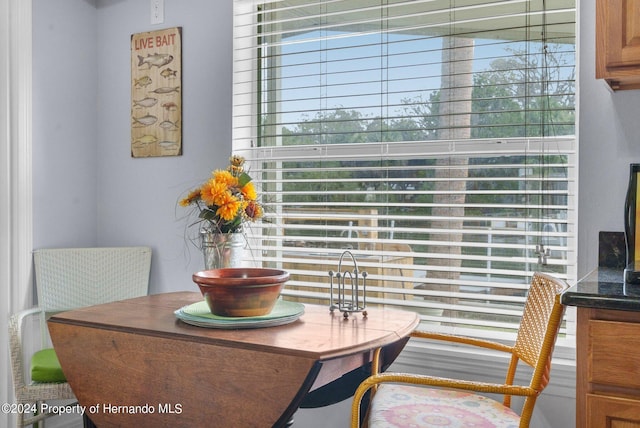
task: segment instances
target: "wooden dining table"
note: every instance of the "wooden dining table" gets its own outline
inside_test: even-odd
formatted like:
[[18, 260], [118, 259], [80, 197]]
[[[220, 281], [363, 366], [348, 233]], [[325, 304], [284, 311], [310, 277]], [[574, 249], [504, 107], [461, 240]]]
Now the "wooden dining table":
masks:
[[331, 312], [327, 306], [305, 305], [303, 315], [291, 323], [266, 328], [232, 329], [206, 328], [187, 324], [175, 317], [175, 310], [203, 299], [200, 293], [187, 291], [157, 294], [59, 313], [48, 319], [49, 332], [64, 373], [88, 419], [98, 427], [162, 426], [219, 427], [285, 427], [306, 397], [337, 382], [346, 375], [369, 364], [374, 350], [382, 346], [385, 366], [392, 362], [406, 343], [409, 334], [418, 325], [419, 317], [413, 312], [384, 308], [367, 308], [367, 316], [357, 312], [346, 318], [339, 312]]

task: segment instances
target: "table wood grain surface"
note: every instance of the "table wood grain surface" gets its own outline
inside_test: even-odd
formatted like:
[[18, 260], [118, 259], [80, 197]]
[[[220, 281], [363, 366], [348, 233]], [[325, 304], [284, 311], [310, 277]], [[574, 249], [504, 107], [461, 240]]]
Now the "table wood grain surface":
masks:
[[305, 305], [305, 312], [296, 322], [276, 327], [229, 330], [191, 326], [177, 319], [174, 310], [203, 299], [199, 292], [171, 292], [73, 310], [52, 316], [48, 321], [51, 338], [64, 372], [81, 406], [85, 407], [89, 417], [99, 428], [117, 426], [155, 426], [284, 427], [307, 393], [330, 383], [370, 361], [373, 349], [397, 346], [395, 357], [419, 321], [417, 313], [381, 308], [368, 308], [368, 317], [355, 313], [345, 320], [339, 312], [331, 313], [326, 306]]

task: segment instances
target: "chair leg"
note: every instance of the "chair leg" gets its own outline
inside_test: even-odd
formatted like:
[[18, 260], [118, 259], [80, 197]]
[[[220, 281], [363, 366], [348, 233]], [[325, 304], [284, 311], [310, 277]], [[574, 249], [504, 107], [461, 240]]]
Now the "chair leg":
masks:
[[[42, 410], [42, 406], [43, 402], [39, 401], [38, 401], [36, 402], [35, 403], [35, 411], [33, 414], [34, 418], [41, 414]], [[41, 428], [41, 423], [39, 422], [42, 422], [42, 428], [44, 428], [44, 420], [40, 421], [40, 420], [37, 421], [32, 423], [31, 426], [34, 428]], [[22, 415], [24, 416], [24, 412]]]
[[97, 428], [96, 426], [86, 414], [83, 414], [83, 427], [86, 428]]

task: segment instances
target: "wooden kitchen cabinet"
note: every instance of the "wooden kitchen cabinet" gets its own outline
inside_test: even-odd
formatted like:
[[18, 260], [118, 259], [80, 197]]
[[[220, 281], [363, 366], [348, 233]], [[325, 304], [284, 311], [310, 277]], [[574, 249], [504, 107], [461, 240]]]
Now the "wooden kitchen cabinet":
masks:
[[605, 79], [613, 90], [640, 89], [640, 0], [596, 0], [596, 78]]
[[577, 356], [577, 384], [576, 399], [577, 407], [576, 420], [578, 428], [640, 428], [640, 312], [578, 307]]
[[640, 401], [632, 399], [605, 397], [591, 394], [587, 396], [587, 411], [589, 416], [588, 425], [589, 428], [640, 428]]

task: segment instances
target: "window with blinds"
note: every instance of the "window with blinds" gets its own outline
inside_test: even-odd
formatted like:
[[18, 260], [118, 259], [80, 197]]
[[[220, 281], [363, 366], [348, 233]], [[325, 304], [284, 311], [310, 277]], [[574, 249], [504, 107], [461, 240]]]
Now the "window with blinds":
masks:
[[[339, 258], [347, 249], [355, 256], [360, 271], [367, 271], [367, 304], [397, 306], [417, 311], [431, 328], [485, 337], [507, 337], [516, 330], [532, 272], [543, 271], [574, 281], [576, 255], [575, 0], [556, 0], [235, 0], [233, 152], [245, 156], [266, 205], [265, 220], [251, 226], [251, 251], [261, 265], [282, 267], [292, 273], [283, 293], [288, 299], [329, 305], [329, 271], [337, 272]], [[343, 263], [342, 270], [353, 270], [353, 264]]]

